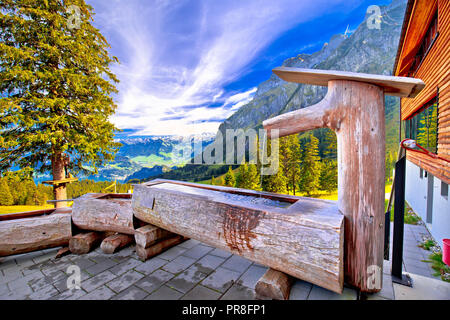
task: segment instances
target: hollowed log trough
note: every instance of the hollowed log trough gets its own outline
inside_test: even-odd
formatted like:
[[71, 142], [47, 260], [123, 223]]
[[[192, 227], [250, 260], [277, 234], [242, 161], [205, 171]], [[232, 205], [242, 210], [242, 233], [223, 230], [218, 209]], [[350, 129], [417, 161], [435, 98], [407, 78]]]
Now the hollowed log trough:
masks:
[[134, 235], [135, 223], [131, 206], [131, 194], [120, 194], [88, 193], [74, 200], [72, 211], [72, 218], [74, 225], [83, 230], [99, 231], [103, 232], [112, 231], [125, 234]]
[[148, 183], [134, 186], [132, 205], [134, 215], [139, 219], [159, 227], [228, 251], [293, 276], [310, 282], [341, 294], [343, 286], [343, 248], [344, 232], [343, 215], [339, 212], [336, 202], [225, 187], [204, 185], [159, 179]]

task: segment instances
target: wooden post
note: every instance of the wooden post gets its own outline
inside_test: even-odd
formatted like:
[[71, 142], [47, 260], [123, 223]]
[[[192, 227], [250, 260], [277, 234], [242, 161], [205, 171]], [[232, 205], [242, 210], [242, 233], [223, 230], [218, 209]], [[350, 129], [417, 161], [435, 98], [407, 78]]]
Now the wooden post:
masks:
[[183, 236], [176, 235], [176, 236], [171, 237], [160, 241], [155, 244], [152, 245], [147, 248], [145, 248], [139, 245], [136, 245], [136, 253], [141, 261], [145, 261], [150, 258], [161, 253], [166, 250], [186, 240]]
[[134, 239], [132, 236], [124, 234], [116, 234], [108, 237], [103, 240], [100, 246], [102, 250], [105, 254], [112, 254], [121, 249], [132, 243]]
[[170, 236], [175, 236], [176, 234], [166, 230], [157, 227], [153, 225], [148, 225], [143, 227], [142, 227], [135, 230], [135, 240], [136, 244], [143, 248], [147, 248], [159, 240], [166, 238]]
[[84, 254], [88, 253], [96, 247], [102, 240], [106, 236], [100, 232], [88, 232], [86, 233], [81, 233], [74, 236], [70, 239], [69, 243], [69, 247], [71, 252], [77, 254]]
[[332, 71], [313, 70], [290, 68], [278, 68], [273, 71], [284, 80], [319, 85], [328, 85], [328, 92], [324, 99], [314, 106], [301, 109], [264, 121], [263, 125], [270, 138], [272, 129], [278, 129], [280, 137], [313, 129], [328, 127], [336, 132], [338, 148], [338, 208], [345, 216], [345, 255], [344, 262], [345, 282], [365, 292], [378, 292], [382, 287], [373, 285], [373, 277], [378, 277], [376, 283], [382, 283], [384, 224], [385, 131], [384, 102], [384, 93], [400, 96], [414, 96], [424, 87], [423, 81], [416, 79]]
[[256, 297], [257, 299], [262, 300], [270, 299], [273, 300], [288, 300], [293, 279], [292, 277], [282, 272], [269, 268], [265, 274], [260, 278], [255, 287]]

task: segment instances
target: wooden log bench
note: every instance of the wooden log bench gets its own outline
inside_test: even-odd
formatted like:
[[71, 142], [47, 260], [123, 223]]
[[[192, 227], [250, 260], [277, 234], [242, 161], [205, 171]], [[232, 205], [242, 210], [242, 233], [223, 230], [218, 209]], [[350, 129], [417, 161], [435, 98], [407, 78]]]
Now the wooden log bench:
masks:
[[103, 232], [110, 231], [130, 235], [134, 235], [135, 225], [131, 205], [131, 194], [115, 194], [93, 193], [88, 193], [74, 200], [72, 211], [72, 221], [79, 229]]
[[231, 252], [296, 277], [340, 293], [343, 287], [343, 240], [344, 234], [343, 215], [339, 212], [336, 202], [241, 189], [165, 180], [154, 180], [148, 183], [134, 186], [132, 205], [134, 215], [139, 219], [177, 234], [182, 235]]
[[5, 256], [23, 253], [50, 248], [62, 246], [67, 246], [72, 235], [72, 228], [70, 208], [63, 208], [59, 209], [52, 209], [0, 215], [0, 256]]

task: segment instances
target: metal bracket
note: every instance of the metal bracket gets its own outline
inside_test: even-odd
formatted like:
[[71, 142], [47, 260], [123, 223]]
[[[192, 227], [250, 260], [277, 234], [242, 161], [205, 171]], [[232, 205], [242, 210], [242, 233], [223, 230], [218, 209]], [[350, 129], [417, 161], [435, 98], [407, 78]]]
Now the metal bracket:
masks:
[[406, 274], [402, 274], [401, 277], [393, 276], [392, 277], [392, 282], [395, 283], [406, 286], [411, 287], [412, 287], [412, 280], [410, 276]]

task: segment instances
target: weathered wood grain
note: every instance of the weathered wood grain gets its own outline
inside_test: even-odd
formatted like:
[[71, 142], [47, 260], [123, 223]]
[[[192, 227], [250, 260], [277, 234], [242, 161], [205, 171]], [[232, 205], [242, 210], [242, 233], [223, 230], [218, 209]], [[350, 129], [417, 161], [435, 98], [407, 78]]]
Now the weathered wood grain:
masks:
[[328, 86], [328, 81], [338, 80], [342, 80], [365, 83], [378, 86], [388, 95], [403, 97], [414, 97], [425, 87], [425, 83], [422, 80], [408, 77], [398, 77], [381, 75], [332, 70], [307, 69], [288, 67], [280, 67], [273, 69], [273, 72], [285, 81], [323, 86]]
[[[132, 201], [133, 211], [137, 218], [167, 230], [231, 252], [289, 274], [340, 293], [343, 285], [343, 216], [338, 210], [335, 202], [322, 200], [280, 195], [218, 186], [205, 186], [193, 183], [175, 182], [170, 183], [195, 188], [194, 194], [168, 190], [162, 187], [163, 180], [155, 180], [147, 184], [135, 186]], [[291, 204], [286, 208], [259, 206], [226, 200], [217, 195], [218, 190], [243, 195], [256, 195], [278, 199], [284, 199]]]
[[262, 300], [270, 299], [275, 300], [288, 300], [292, 283], [293, 283], [293, 278], [285, 273], [269, 268], [266, 272], [258, 281], [255, 287], [256, 298]]
[[264, 121], [263, 125], [270, 137], [272, 129], [280, 129], [279, 136], [283, 136], [317, 128], [326, 127], [334, 130], [337, 134], [338, 154], [338, 203], [339, 209], [345, 216], [345, 259], [344, 266], [346, 282], [366, 292], [377, 292], [382, 288], [373, 288], [369, 282], [373, 266], [378, 266], [379, 276], [382, 277], [383, 259], [384, 210], [385, 142], [384, 96], [382, 88], [374, 85], [361, 82], [342, 80], [331, 80], [328, 85], [328, 92], [325, 98], [316, 105], [298, 110]]
[[146, 225], [146, 226], [139, 228], [135, 230], [135, 236], [134, 234], [136, 244], [144, 248], [147, 248], [157, 242], [157, 241], [171, 236], [175, 236], [176, 234], [166, 230], [160, 228], [153, 225]]
[[88, 232], [86, 233], [82, 233], [75, 235], [70, 239], [69, 244], [69, 248], [72, 253], [77, 254], [85, 254], [96, 248], [106, 236], [103, 232]]
[[67, 247], [61, 247], [63, 248], [59, 249], [55, 257], [55, 259], [59, 259], [71, 253], [69, 247], [65, 246]]
[[132, 235], [134, 234], [133, 215], [131, 207], [131, 194], [95, 194], [91, 193], [83, 195], [79, 198], [75, 199], [72, 209], [72, 219], [74, 224], [81, 229], [97, 231], [112, 231]]
[[141, 247], [140, 245], [136, 245], [136, 253], [141, 261], [145, 261], [152, 257], [157, 255], [182, 242], [186, 240], [183, 236], [177, 235], [176, 235], [160, 241], [152, 245], [147, 248]]
[[4, 256], [22, 253], [49, 248], [67, 245], [72, 235], [71, 226], [71, 218], [70, 214], [54, 214], [38, 216], [26, 218], [10, 220], [0, 221], [0, 256]]
[[121, 234], [116, 234], [105, 238], [102, 242], [100, 246], [102, 250], [105, 254], [112, 254], [121, 249], [127, 246], [132, 243], [134, 239], [131, 235]]

